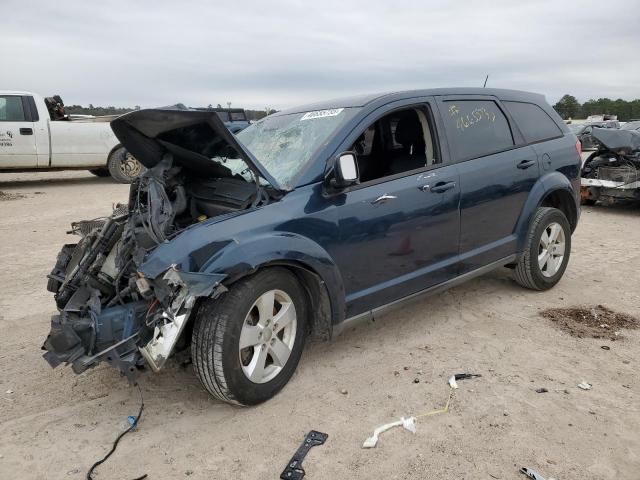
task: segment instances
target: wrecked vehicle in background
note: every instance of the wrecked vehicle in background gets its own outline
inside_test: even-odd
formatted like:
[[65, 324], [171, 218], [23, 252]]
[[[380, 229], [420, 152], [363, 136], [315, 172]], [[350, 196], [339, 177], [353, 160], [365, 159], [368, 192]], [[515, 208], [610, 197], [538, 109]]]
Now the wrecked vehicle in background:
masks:
[[571, 237], [579, 219], [579, 143], [540, 94], [496, 89], [438, 89], [352, 97], [274, 113], [233, 135], [215, 112], [163, 109], [134, 111], [111, 122], [115, 135], [147, 169], [131, 186], [127, 204], [117, 205], [110, 217], [74, 223], [79, 242], [63, 246], [48, 282], [59, 309], [52, 319], [44, 356], [53, 367], [67, 362], [77, 374], [106, 361], [133, 380], [144, 365], [158, 371], [176, 349], [190, 346], [194, 369], [204, 388], [222, 401], [248, 405], [268, 400], [285, 386], [295, 371], [308, 333], [326, 339], [359, 321], [367, 321], [392, 306], [423, 293], [433, 293], [502, 266], [514, 269], [514, 279], [526, 289], [551, 289], [562, 277], [570, 259]]
[[599, 144], [599, 148], [586, 159], [581, 169], [581, 198], [583, 204], [591, 205], [600, 199], [618, 200], [622, 199], [631, 200], [640, 200], [640, 132], [635, 130], [616, 130], [595, 128], [592, 134]]
[[592, 135], [594, 130], [599, 128], [604, 129], [618, 129], [620, 124], [616, 121], [603, 121], [601, 122], [594, 122], [583, 124], [569, 124], [568, 127], [577, 137], [581, 144], [581, 150], [588, 150], [597, 149], [599, 145], [596, 139]]

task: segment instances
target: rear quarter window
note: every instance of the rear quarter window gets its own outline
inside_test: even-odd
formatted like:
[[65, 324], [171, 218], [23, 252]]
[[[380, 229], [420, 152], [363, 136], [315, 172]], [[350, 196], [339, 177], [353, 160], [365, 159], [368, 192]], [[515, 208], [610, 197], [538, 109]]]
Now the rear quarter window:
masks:
[[533, 143], [559, 137], [563, 135], [562, 131], [547, 113], [537, 105], [529, 103], [508, 101], [504, 101], [503, 103], [520, 129], [525, 139], [529, 143]]
[[512, 133], [506, 117], [494, 101], [486, 100], [455, 100], [444, 102], [445, 107], [444, 118], [457, 160], [465, 160], [479, 157], [502, 151], [511, 148], [514, 144]]

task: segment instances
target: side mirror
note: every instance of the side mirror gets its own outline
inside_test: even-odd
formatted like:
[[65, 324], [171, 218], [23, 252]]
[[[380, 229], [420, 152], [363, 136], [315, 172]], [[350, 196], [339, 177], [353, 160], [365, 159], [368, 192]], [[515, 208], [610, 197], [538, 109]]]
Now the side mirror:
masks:
[[355, 153], [351, 152], [343, 152], [336, 157], [334, 163], [330, 183], [331, 187], [338, 190], [343, 189], [357, 183], [359, 178], [358, 168]]

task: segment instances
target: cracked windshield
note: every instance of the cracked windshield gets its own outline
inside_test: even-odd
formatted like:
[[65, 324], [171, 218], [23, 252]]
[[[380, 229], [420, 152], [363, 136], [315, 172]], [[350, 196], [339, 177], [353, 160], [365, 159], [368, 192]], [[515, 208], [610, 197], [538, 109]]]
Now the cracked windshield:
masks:
[[290, 182], [302, 169], [317, 149], [328, 140], [337, 127], [353, 115], [357, 109], [351, 108], [335, 108], [337, 109], [324, 110], [272, 116], [267, 117], [238, 133], [237, 137], [278, 182], [284, 186], [291, 187]]

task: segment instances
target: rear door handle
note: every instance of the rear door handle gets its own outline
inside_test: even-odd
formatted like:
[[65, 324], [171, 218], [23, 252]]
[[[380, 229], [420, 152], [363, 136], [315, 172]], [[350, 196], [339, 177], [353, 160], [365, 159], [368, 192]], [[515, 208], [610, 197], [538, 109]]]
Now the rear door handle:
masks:
[[428, 188], [430, 186], [426, 185], [421, 188], [424, 191], [430, 191], [436, 193], [443, 193], [451, 189], [455, 188], [456, 184], [455, 182], [451, 181], [449, 182], [440, 182], [436, 183], [433, 187]]
[[391, 195], [384, 194], [379, 197], [371, 202], [372, 205], [376, 205], [379, 204], [384, 203], [389, 200], [395, 199], [398, 197]]
[[31, 128], [20, 128], [18, 132], [22, 135], [33, 135], [33, 129]]
[[532, 160], [524, 160], [517, 164], [517, 168], [520, 169], [526, 169], [536, 164], [536, 161]]

